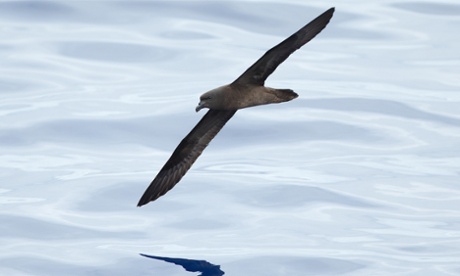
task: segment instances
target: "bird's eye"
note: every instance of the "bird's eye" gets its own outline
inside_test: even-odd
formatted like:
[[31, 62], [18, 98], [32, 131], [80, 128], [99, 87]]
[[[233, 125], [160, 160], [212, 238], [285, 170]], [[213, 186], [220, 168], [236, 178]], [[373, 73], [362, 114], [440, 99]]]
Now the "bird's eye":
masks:
[[207, 96], [203, 97], [203, 100], [207, 100], [211, 99], [211, 96]]

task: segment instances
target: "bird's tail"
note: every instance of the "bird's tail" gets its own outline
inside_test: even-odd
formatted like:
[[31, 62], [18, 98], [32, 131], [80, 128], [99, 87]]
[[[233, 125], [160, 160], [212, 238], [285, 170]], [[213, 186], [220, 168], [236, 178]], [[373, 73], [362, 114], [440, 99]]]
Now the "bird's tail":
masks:
[[294, 99], [298, 97], [298, 94], [293, 91], [294, 90], [288, 89], [274, 89], [274, 92], [277, 98], [279, 98], [280, 102], [286, 102]]

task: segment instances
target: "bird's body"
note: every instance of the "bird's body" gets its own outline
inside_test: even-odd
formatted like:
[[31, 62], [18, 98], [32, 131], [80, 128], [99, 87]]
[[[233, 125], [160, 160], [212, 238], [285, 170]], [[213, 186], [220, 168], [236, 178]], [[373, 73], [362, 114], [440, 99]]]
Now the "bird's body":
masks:
[[[233, 83], [231, 84], [222, 86], [207, 92], [200, 97], [200, 102], [196, 109], [198, 111], [203, 108], [208, 108], [218, 110], [236, 110], [259, 105], [265, 105], [271, 103], [279, 103], [289, 101], [299, 96], [290, 89], [277, 89], [258, 85]], [[216, 97], [220, 101], [213, 101]]]
[[181, 142], [140, 199], [138, 206], [141, 206], [162, 196], [176, 185], [200, 155], [209, 143], [232, 116], [240, 109], [254, 106], [285, 102], [298, 97], [296, 93], [290, 89], [277, 89], [264, 86], [266, 78], [291, 54], [313, 38], [328, 24], [334, 12], [334, 8], [331, 8], [286, 39], [268, 51], [232, 83], [216, 88], [205, 93], [200, 98], [200, 102], [196, 108], [197, 112], [204, 108], [210, 109], [201, 120]]

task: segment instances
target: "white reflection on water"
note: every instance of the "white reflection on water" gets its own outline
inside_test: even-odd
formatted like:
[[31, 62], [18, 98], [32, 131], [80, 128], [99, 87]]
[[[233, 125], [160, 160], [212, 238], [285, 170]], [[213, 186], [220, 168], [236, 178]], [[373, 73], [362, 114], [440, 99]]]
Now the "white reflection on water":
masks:
[[[20, 1], [0, 3], [1, 38], [0, 47], [0, 123], [1, 173], [0, 275], [188, 275], [180, 266], [140, 257], [137, 253], [191, 260], [206, 260], [220, 267], [228, 275], [451, 275], [460, 273], [460, 227], [460, 191], [458, 187], [460, 152], [459, 72], [460, 64], [458, 32], [460, 5], [454, 1], [432, 2], [393, 1], [332, 3], [320, 7], [304, 1], [272, 2], [156, 2], [97, 2]], [[317, 38], [289, 58], [267, 81], [269, 86], [293, 88], [301, 97], [290, 103], [243, 110], [235, 115], [176, 188], [159, 200], [142, 208], [134, 207], [145, 188], [177, 144], [203, 115], [193, 113], [200, 93], [234, 79], [268, 49], [334, 4], [337, 9], [331, 24]]]

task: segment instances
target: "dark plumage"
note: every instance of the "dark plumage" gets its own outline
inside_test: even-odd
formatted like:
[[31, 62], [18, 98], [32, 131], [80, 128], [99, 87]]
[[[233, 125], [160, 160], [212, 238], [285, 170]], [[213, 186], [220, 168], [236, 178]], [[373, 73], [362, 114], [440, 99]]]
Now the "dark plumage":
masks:
[[230, 84], [219, 87], [203, 94], [196, 109], [197, 112], [205, 107], [210, 109], [201, 120], [181, 142], [140, 199], [138, 206], [144, 205], [159, 198], [175, 186], [190, 168], [209, 143], [232, 116], [240, 109], [253, 106], [285, 102], [298, 97], [296, 93], [289, 89], [276, 89], [263, 86], [266, 78], [284, 61], [295, 51], [301, 47], [323, 30], [330, 20], [334, 12], [334, 8], [331, 8], [322, 14], [295, 33], [268, 51], [239, 77]]

